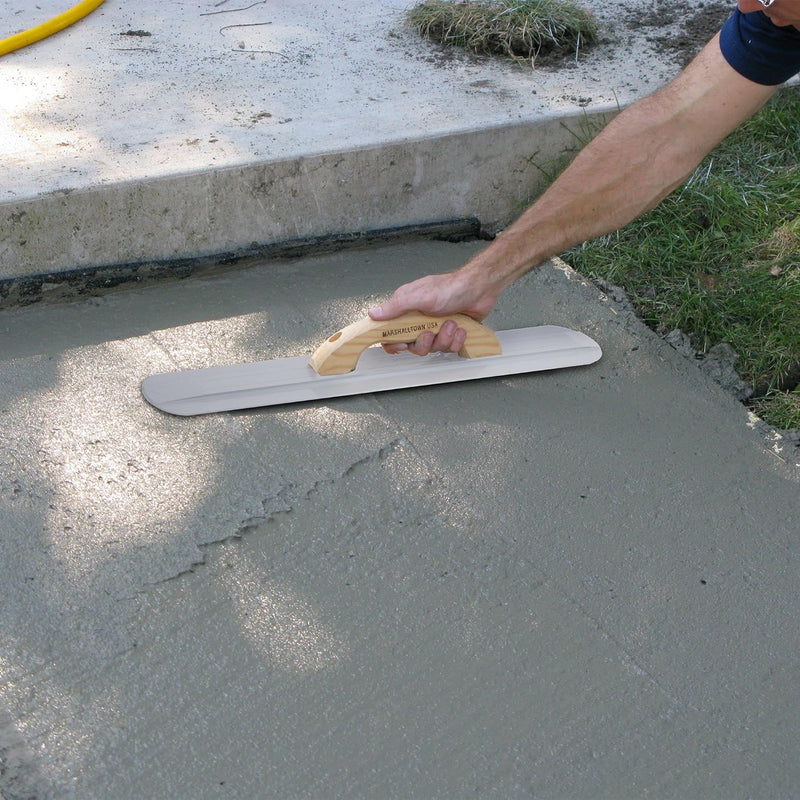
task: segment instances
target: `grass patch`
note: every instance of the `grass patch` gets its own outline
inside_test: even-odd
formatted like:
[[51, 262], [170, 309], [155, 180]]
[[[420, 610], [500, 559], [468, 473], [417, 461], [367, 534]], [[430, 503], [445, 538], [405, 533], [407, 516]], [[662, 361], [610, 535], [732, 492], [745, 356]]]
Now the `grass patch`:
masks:
[[597, 38], [597, 26], [591, 13], [570, 0], [466, 0], [458, 3], [453, 0], [425, 0], [408, 11], [408, 19], [421, 35], [443, 45], [454, 45], [478, 54], [501, 54], [517, 59], [535, 59], [539, 56], [577, 54], [581, 48], [591, 45]]
[[678, 327], [690, 336], [694, 348], [702, 354], [719, 342], [728, 342], [738, 353], [737, 371], [754, 390], [753, 408], [760, 417], [779, 428], [800, 428], [800, 290], [800, 125], [800, 90], [784, 89], [758, 114], [711, 152], [685, 185], [667, 198], [658, 208], [617, 232], [571, 250], [564, 256], [578, 270], [623, 288], [646, 323], [662, 335]]

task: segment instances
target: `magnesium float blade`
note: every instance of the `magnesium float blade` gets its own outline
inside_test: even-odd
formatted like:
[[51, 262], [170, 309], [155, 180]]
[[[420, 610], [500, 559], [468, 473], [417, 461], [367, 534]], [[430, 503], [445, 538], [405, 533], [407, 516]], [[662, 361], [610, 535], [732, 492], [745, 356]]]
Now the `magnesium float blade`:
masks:
[[579, 366], [596, 362], [602, 355], [599, 345], [583, 333], [557, 326], [541, 326], [496, 332], [503, 349], [502, 354], [477, 358], [463, 358], [454, 353], [418, 357], [410, 354], [388, 355], [378, 345], [363, 352], [354, 371], [342, 375], [320, 376], [311, 367], [306, 356], [155, 375], [144, 380], [142, 390], [145, 399], [155, 407], [172, 414], [184, 416], [317, 400], [400, 389]]

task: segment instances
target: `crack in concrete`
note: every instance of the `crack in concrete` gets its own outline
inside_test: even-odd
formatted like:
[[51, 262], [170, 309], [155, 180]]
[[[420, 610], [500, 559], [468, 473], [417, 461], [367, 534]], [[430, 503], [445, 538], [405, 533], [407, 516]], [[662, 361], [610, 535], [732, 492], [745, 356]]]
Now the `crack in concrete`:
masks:
[[[293, 483], [286, 484], [275, 496], [262, 500], [263, 515], [252, 516], [241, 522], [237, 533], [227, 539], [238, 539], [265, 522], [271, 521], [280, 515], [291, 513], [297, 503], [308, 501], [323, 488], [348, 478], [363, 467], [369, 464], [380, 463], [390, 456], [398, 449], [411, 446], [406, 437], [397, 437], [373, 452], [355, 461], [336, 476], [324, 478], [314, 481], [310, 487], [300, 492], [296, 491], [297, 485]], [[268, 510], [268, 504], [277, 500], [284, 502], [284, 508]], [[223, 542], [209, 542], [200, 546], [205, 547], [214, 546]]]
[[196, 569], [207, 565], [207, 553], [211, 550], [239, 540], [258, 529], [260, 525], [273, 520], [282, 515], [291, 514], [297, 504], [311, 500], [321, 490], [348, 478], [365, 466], [383, 462], [400, 448], [415, 449], [405, 437], [400, 436], [393, 439], [379, 448], [348, 465], [337, 475], [316, 480], [308, 488], [298, 491], [298, 484], [290, 482], [284, 486], [275, 494], [261, 500], [263, 513], [252, 515], [239, 523], [236, 531], [219, 539], [197, 544], [201, 557], [190, 563], [187, 567], [172, 575], [144, 583], [138, 594], [143, 593], [146, 589], [184, 578], [195, 573]]

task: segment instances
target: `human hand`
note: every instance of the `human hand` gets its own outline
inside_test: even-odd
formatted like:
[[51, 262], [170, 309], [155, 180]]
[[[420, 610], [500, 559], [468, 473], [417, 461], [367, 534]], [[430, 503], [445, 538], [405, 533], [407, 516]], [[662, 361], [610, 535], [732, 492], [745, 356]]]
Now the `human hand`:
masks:
[[[454, 272], [427, 276], [399, 287], [385, 302], [369, 311], [369, 316], [376, 321], [390, 320], [410, 311], [418, 311], [435, 316], [445, 317], [451, 314], [462, 313], [482, 322], [497, 301], [497, 296], [481, 287], [478, 282], [471, 280], [468, 273], [463, 269]], [[457, 352], [462, 349], [468, 333], [451, 319], [442, 325], [437, 335], [427, 330], [414, 342], [409, 344], [400, 343], [383, 345], [386, 352], [395, 353], [406, 351], [423, 356], [433, 352]]]

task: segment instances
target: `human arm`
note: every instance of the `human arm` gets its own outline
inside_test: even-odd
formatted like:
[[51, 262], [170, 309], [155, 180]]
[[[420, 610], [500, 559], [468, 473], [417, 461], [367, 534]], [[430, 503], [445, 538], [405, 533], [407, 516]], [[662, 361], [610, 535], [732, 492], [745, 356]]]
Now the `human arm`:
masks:
[[[533, 267], [572, 246], [621, 227], [659, 203], [669, 193], [681, 185], [710, 150], [764, 104], [777, 88], [754, 83], [733, 70], [722, 55], [716, 35], [688, 67], [668, 85], [620, 113], [576, 158], [543, 195], [490, 245], [452, 273], [427, 276], [398, 288], [388, 300], [369, 314], [375, 319], [390, 319], [411, 309], [442, 316], [458, 311], [483, 320], [504, 290]], [[436, 338], [426, 333], [408, 349], [421, 355], [433, 350], [459, 349], [461, 332], [448, 325]], [[404, 346], [386, 346], [395, 351]]]

